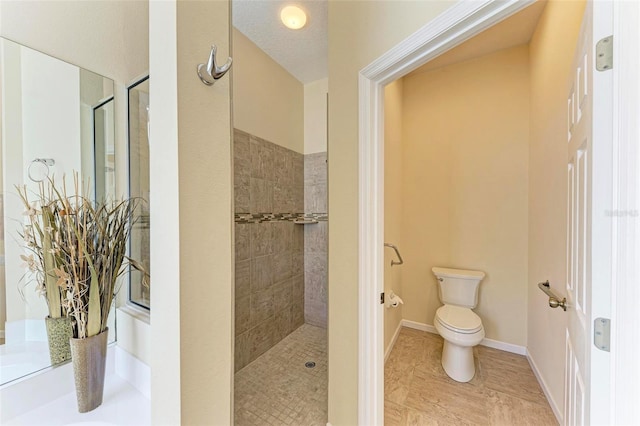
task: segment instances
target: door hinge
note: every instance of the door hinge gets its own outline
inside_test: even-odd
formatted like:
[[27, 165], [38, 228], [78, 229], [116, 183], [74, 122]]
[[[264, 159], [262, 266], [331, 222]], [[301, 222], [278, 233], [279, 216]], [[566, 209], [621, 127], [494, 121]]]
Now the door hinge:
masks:
[[383, 291], [380, 295], [380, 304], [384, 304], [385, 302], [385, 294]]
[[606, 37], [597, 42], [596, 47], [596, 57], [595, 61], [596, 65], [596, 69], [599, 71], [605, 71], [609, 70], [613, 68], [613, 35]]
[[599, 349], [608, 352], [610, 351], [610, 326], [611, 320], [607, 318], [596, 318], [594, 321], [594, 345]]

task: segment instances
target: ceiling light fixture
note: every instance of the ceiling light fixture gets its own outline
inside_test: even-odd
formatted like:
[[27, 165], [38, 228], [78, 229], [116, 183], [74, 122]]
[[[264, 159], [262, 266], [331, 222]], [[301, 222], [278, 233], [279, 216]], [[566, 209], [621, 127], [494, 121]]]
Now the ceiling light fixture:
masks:
[[300, 29], [305, 26], [307, 19], [305, 12], [300, 8], [296, 6], [291, 5], [285, 7], [281, 10], [280, 15], [282, 21], [285, 26], [291, 29], [295, 30]]

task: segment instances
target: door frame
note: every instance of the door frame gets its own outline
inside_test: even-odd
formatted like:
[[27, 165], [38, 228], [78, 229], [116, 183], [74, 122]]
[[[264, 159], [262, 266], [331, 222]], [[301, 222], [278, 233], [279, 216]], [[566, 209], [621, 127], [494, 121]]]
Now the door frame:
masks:
[[508, 0], [504, 1], [486, 0], [463, 0], [451, 7], [360, 71], [359, 76], [359, 326], [358, 417], [360, 425], [382, 425], [384, 416], [384, 351], [383, 347], [384, 319], [380, 295], [384, 291], [383, 254], [384, 214], [384, 98], [383, 93], [385, 85], [402, 77], [427, 62], [533, 3], [535, 0]]
[[[361, 70], [359, 74], [359, 277], [358, 422], [363, 425], [382, 425], [384, 417], [384, 312], [379, 300], [383, 291], [384, 179], [384, 86], [402, 77], [432, 59], [530, 5], [534, 0], [482, 0], [464, 0], [455, 4], [419, 30]], [[613, 286], [613, 315], [621, 321], [612, 321], [612, 350], [621, 349], [612, 356], [612, 412], [627, 413], [618, 418], [630, 419], [637, 414], [633, 401], [640, 399], [640, 386], [631, 380], [630, 368], [640, 375], [640, 367], [633, 365], [634, 356], [640, 355], [640, 322], [636, 313], [640, 297], [640, 291], [632, 283], [640, 281], [640, 272], [631, 255], [640, 253], [640, 223], [632, 213], [627, 221], [614, 230], [617, 258], [616, 268], [625, 274], [625, 279], [619, 279]], [[618, 81], [614, 94], [620, 113], [615, 116], [618, 158], [617, 179], [619, 189], [617, 206], [635, 206], [635, 214], [640, 196], [634, 186], [638, 184], [638, 171], [640, 167], [637, 143], [640, 138], [640, 127], [632, 120], [623, 118], [637, 117], [640, 109], [638, 82], [634, 80], [639, 68], [635, 51], [640, 40], [640, 9], [622, 11], [623, 6], [631, 9], [634, 5], [615, 5], [614, 33], [621, 34], [620, 29], [631, 36], [630, 42], [622, 43], [617, 36], [614, 45], [632, 69], [625, 73], [618, 66], [614, 66]], [[633, 93], [622, 91], [622, 87], [631, 87], [636, 89]], [[615, 394], [626, 396], [616, 400]]]

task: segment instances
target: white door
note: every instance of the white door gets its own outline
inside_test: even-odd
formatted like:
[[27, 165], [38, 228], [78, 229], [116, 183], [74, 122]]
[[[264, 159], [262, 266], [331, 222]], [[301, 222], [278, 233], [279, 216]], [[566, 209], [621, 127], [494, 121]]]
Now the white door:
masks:
[[613, 75], [610, 66], [599, 66], [600, 70], [596, 69], [596, 45], [600, 40], [602, 45], [612, 44], [613, 19], [611, 2], [588, 1], [574, 57], [567, 104], [568, 142], [568, 187], [567, 290], [569, 319], [566, 334], [565, 404], [564, 421], [566, 425], [605, 424], [610, 423], [609, 402], [609, 353], [594, 346], [594, 321], [610, 318], [611, 260], [612, 241], [611, 234], [612, 220], [607, 216], [612, 204], [612, 161]]

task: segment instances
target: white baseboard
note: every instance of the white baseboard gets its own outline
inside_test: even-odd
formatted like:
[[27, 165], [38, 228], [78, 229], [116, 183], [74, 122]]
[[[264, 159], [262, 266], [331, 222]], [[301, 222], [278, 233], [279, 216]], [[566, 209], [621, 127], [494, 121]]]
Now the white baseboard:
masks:
[[115, 351], [115, 374], [128, 382], [148, 399], [150, 399], [150, 367], [117, 345]]
[[403, 319], [401, 324], [406, 327], [423, 331], [428, 332], [434, 334], [438, 334], [438, 333], [434, 326], [409, 320]]
[[[526, 347], [522, 346], [486, 338], [481, 341], [480, 345], [497, 349], [516, 354], [522, 355], [526, 355], [527, 353]], [[427, 332], [434, 334], [438, 334], [436, 328], [432, 325], [417, 322], [408, 320], [402, 320], [402, 325], [411, 328]]]
[[541, 374], [534, 360], [529, 352], [527, 351], [526, 357], [534, 374], [544, 393], [558, 422], [560, 425], [564, 424], [563, 419], [563, 414], [560, 409], [558, 405], [552, 397], [548, 389], [548, 387]]
[[394, 346], [399, 335], [401, 329], [403, 325], [403, 321], [400, 321], [389, 344], [385, 351], [384, 360], [385, 364]]

